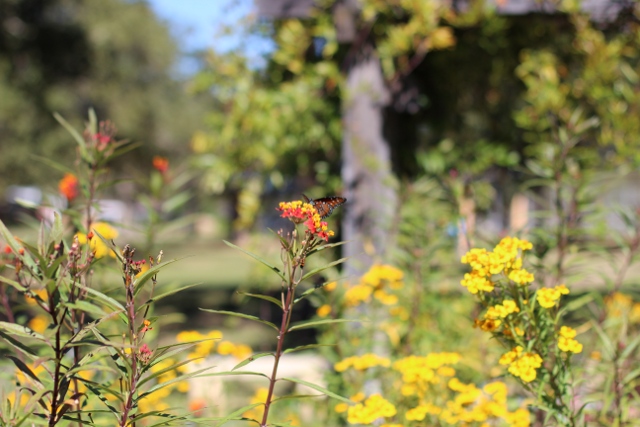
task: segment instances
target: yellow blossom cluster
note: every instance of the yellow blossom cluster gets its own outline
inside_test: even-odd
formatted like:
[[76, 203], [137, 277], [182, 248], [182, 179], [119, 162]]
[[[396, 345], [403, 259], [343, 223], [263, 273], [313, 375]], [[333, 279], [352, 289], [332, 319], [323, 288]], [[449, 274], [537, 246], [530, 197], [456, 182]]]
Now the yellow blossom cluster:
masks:
[[364, 303], [368, 303], [372, 297], [376, 299], [385, 305], [396, 305], [398, 302], [398, 297], [387, 290], [398, 290], [404, 288], [403, 276], [403, 272], [395, 267], [388, 265], [379, 265], [374, 265], [361, 277], [360, 282], [350, 287], [345, 294], [345, 305], [348, 307], [354, 307]]
[[197, 331], [191, 330], [189, 331], [183, 331], [177, 334], [176, 339], [178, 343], [186, 343], [200, 341], [194, 346], [192, 351], [186, 356], [190, 359], [201, 359], [205, 358], [215, 351], [221, 355], [231, 355], [238, 359], [242, 360], [251, 355], [252, 350], [249, 346], [242, 344], [236, 344], [229, 341], [220, 341], [224, 335], [219, 330], [213, 330], [206, 334], [202, 334]]
[[559, 285], [553, 288], [542, 288], [538, 290], [536, 294], [536, 298], [541, 307], [550, 308], [555, 306], [560, 299], [562, 295], [570, 294], [568, 288], [564, 285]]
[[581, 343], [574, 339], [577, 333], [574, 329], [566, 326], [562, 326], [559, 332], [558, 346], [560, 350], [565, 352], [580, 353], [582, 352], [583, 347]]
[[352, 367], [360, 372], [370, 368], [378, 366], [387, 367], [391, 366], [388, 358], [381, 357], [371, 353], [368, 353], [361, 356], [352, 356], [344, 359], [333, 366], [337, 372], [343, 372]]
[[[159, 388], [151, 394], [147, 394], [138, 403], [139, 408], [141, 413], [156, 411], [166, 411], [169, 407], [168, 398], [174, 389], [182, 393], [188, 392], [190, 384], [186, 381], [179, 381], [167, 386]], [[150, 370], [152, 374], [157, 374], [156, 381], [158, 385], [170, 382], [177, 378], [178, 373], [176, 369], [170, 369], [172, 365], [178, 364], [176, 360], [171, 358], [167, 358], [151, 366]]]
[[502, 355], [499, 361], [500, 365], [509, 365], [508, 371], [513, 375], [525, 382], [530, 382], [536, 379], [537, 375], [536, 369], [541, 368], [543, 359], [538, 354], [529, 352], [523, 352], [524, 349], [519, 345], [512, 350]]
[[640, 324], [640, 303], [634, 301], [632, 297], [620, 292], [615, 292], [605, 298], [605, 307], [608, 317], [627, 318], [631, 324]]
[[401, 392], [404, 396], [419, 395], [424, 394], [428, 388], [430, 384], [435, 384], [440, 382], [440, 376], [449, 377], [455, 375], [455, 370], [448, 365], [456, 365], [462, 357], [457, 353], [441, 352], [443, 353], [431, 353], [425, 356], [418, 356], [414, 355], [406, 357], [397, 361], [393, 365], [393, 369], [401, 373], [403, 384], [401, 388]]
[[485, 319], [496, 319], [505, 318], [512, 313], [516, 313], [520, 311], [515, 301], [511, 300], [504, 300], [502, 304], [498, 304], [494, 306], [488, 308], [485, 315]]
[[[115, 258], [115, 254], [105, 243], [99, 236], [95, 235], [90, 239], [90, 248], [97, 259], [101, 258], [108, 255], [113, 258]], [[92, 232], [100, 234], [105, 240], [114, 240], [119, 234], [117, 230], [107, 223], [103, 222], [97, 222], [91, 225]], [[77, 233], [76, 235], [80, 244], [86, 244], [89, 239], [85, 233]]]
[[251, 419], [260, 420], [262, 416], [264, 409], [264, 405], [266, 401], [268, 394], [268, 388], [264, 387], [261, 387], [256, 390], [254, 394], [250, 400], [250, 404], [262, 404], [254, 407], [243, 413], [243, 417]]
[[461, 262], [470, 265], [473, 270], [469, 273], [465, 274], [464, 278], [460, 283], [465, 287], [473, 294], [480, 292], [492, 292], [495, 286], [492, 280], [492, 276], [503, 273], [511, 280], [521, 285], [526, 285], [533, 282], [534, 278], [532, 274], [522, 268], [522, 257], [519, 255], [521, 251], [531, 250], [532, 246], [530, 242], [513, 237], [505, 237], [494, 249], [492, 252], [479, 248], [472, 249], [462, 257]]
[[394, 405], [385, 399], [379, 394], [373, 394], [366, 399], [363, 403], [359, 403], [350, 407], [348, 410], [347, 421], [352, 424], [370, 424], [380, 418], [386, 418], [396, 416], [397, 411]]

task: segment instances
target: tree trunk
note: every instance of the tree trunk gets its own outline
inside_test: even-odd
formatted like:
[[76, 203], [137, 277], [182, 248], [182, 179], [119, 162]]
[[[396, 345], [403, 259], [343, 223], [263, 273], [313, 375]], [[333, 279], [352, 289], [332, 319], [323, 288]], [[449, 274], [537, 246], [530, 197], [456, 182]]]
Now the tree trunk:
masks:
[[346, 275], [351, 277], [360, 275], [384, 255], [390, 243], [390, 231], [394, 214], [397, 208], [396, 181], [392, 172], [389, 146], [383, 136], [383, 109], [387, 105], [389, 97], [378, 58], [372, 46], [365, 43], [347, 72], [346, 83], [346, 92], [343, 103], [344, 133], [342, 148], [342, 177], [346, 196], [348, 200], [343, 225], [343, 233], [347, 243], [344, 248], [344, 254], [350, 258], [346, 266]]

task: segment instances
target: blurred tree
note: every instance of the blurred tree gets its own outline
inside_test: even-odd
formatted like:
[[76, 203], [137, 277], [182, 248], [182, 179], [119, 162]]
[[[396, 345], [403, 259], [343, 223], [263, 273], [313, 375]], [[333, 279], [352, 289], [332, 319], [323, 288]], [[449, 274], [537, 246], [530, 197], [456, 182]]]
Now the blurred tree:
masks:
[[101, 119], [109, 119], [115, 123], [120, 137], [142, 142], [144, 148], [125, 157], [123, 166], [131, 169], [151, 168], [151, 157], [159, 151], [168, 154], [183, 154], [192, 130], [200, 120], [203, 103], [189, 97], [184, 84], [174, 77], [178, 50], [166, 25], [158, 20], [144, 1], [107, 0], [97, 2], [85, 0], [8, 0], [0, 2], [0, 136], [2, 148], [0, 159], [0, 193], [8, 184], [43, 184], [51, 180], [51, 172], [47, 167], [35, 167], [31, 153], [61, 161], [66, 157], [70, 161], [74, 147], [64, 130], [51, 116], [57, 111], [77, 126], [89, 107], [94, 107]]
[[[211, 69], [195, 80], [201, 90], [211, 90], [220, 98], [222, 108], [210, 113], [210, 128], [194, 141], [194, 149], [203, 154], [201, 163], [208, 171], [210, 188], [221, 191], [226, 184], [244, 193], [240, 225], [249, 225], [257, 212], [260, 194], [270, 186], [280, 186], [291, 177], [304, 177], [324, 187], [323, 195], [340, 188], [350, 200], [346, 210], [345, 237], [353, 242], [345, 249], [348, 256], [364, 252], [374, 257], [384, 256], [384, 247], [389, 245], [389, 216], [397, 212], [394, 195], [396, 178], [411, 180], [422, 173], [437, 178], [447, 190], [458, 214], [449, 221], [472, 223], [475, 212], [503, 204], [504, 226], [508, 225], [509, 200], [522, 180], [537, 175], [523, 166], [544, 155], [544, 147], [561, 128], [577, 124], [569, 118], [580, 108], [587, 120], [597, 115], [603, 127], [580, 135], [581, 146], [592, 150], [577, 151], [584, 161], [596, 153], [595, 147], [626, 163], [637, 156], [637, 122], [627, 112], [637, 110], [638, 12], [637, 2], [593, 2], [588, 13], [572, 1], [557, 1], [552, 8], [531, 0], [514, 9], [510, 1], [493, 6], [483, 1], [455, 2], [396, 0], [321, 0], [298, 2], [275, 0], [259, 2], [261, 14], [273, 19], [256, 23], [253, 30], [273, 40], [276, 46], [263, 67], [243, 62], [241, 52], [211, 56]], [[327, 170], [336, 175], [341, 160], [342, 181], [327, 179]], [[223, 83], [212, 78], [221, 68], [229, 71]], [[502, 195], [493, 190], [500, 183]], [[248, 177], [254, 185], [243, 185]]]

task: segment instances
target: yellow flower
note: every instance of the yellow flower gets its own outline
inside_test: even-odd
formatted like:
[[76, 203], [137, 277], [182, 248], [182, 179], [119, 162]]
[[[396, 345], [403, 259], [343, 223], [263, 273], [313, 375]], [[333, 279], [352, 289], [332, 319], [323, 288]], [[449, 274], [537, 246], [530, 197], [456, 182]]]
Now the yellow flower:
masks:
[[331, 291], [335, 290], [337, 286], [337, 282], [336, 281], [332, 281], [332, 282], [326, 284], [324, 287], [325, 290], [330, 292]]
[[368, 353], [361, 356], [352, 356], [345, 359], [339, 362], [334, 365], [334, 369], [339, 372], [343, 372], [352, 367], [357, 370], [362, 371], [376, 366], [380, 366], [387, 367], [391, 365], [389, 359], [381, 357], [371, 353]]
[[47, 317], [41, 314], [39, 314], [32, 318], [28, 323], [28, 327], [32, 330], [36, 332], [41, 334], [45, 332], [46, 328], [48, 327], [50, 323]]
[[334, 406], [334, 411], [338, 413], [343, 413], [348, 411], [349, 405], [345, 403], [339, 403]]
[[235, 350], [236, 347], [235, 344], [229, 341], [222, 341], [218, 344], [217, 348], [217, 352], [221, 355], [227, 355], [232, 354]]
[[563, 295], [569, 294], [569, 290], [567, 289], [565, 285], [560, 285], [553, 288], [544, 288], [538, 289], [536, 294], [536, 298], [538, 302], [542, 307], [546, 308], [550, 308], [555, 306], [557, 302], [561, 297]]
[[506, 318], [509, 314], [520, 311], [515, 301], [511, 300], [504, 300], [503, 304], [499, 304], [492, 307], [489, 307], [485, 316], [486, 319], [493, 319]]
[[328, 316], [331, 312], [331, 306], [327, 304], [324, 304], [317, 309], [317, 314], [318, 316], [323, 318]]
[[249, 346], [245, 344], [237, 344], [231, 354], [237, 359], [241, 360], [245, 359], [250, 356], [253, 351], [250, 346]]
[[[101, 238], [96, 235], [93, 235], [90, 241], [90, 247], [96, 258], [101, 258], [108, 255], [115, 259], [116, 254], [111, 250], [109, 248]], [[103, 222], [97, 222], [92, 225], [91, 230], [95, 233], [100, 234], [105, 240], [114, 240], [119, 234], [117, 230], [107, 223]], [[83, 233], [77, 233], [76, 235], [80, 244], [86, 244], [88, 240], [87, 235]]]
[[559, 332], [558, 346], [561, 351], [568, 352], [578, 353], [582, 352], [583, 347], [581, 343], [574, 339], [577, 333], [574, 329], [566, 326], [562, 326]]
[[536, 369], [542, 366], [542, 358], [537, 354], [528, 352], [523, 354], [523, 349], [521, 346], [517, 346], [516, 348], [502, 355], [499, 361], [500, 365], [509, 365], [508, 372], [526, 382], [530, 382], [536, 379], [537, 375]]
[[363, 403], [359, 403], [349, 408], [348, 411], [347, 421], [352, 424], [370, 424], [379, 418], [386, 417], [391, 417], [396, 415], [397, 411], [394, 405], [378, 394], [373, 394]]
[[[45, 302], [47, 301], [47, 293], [46, 289], [43, 288], [36, 291], [32, 291], [32, 292]], [[32, 297], [29, 293], [25, 293], [25, 299], [27, 303], [27, 304], [32, 306], [36, 305], [36, 298]]]

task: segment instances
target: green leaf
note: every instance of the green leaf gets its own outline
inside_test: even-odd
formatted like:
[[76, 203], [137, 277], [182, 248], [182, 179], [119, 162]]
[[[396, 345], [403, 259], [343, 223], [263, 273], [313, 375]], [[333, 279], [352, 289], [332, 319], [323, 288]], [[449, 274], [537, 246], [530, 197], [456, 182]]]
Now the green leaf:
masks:
[[187, 192], [180, 192], [174, 196], [164, 202], [161, 209], [165, 212], [170, 213], [180, 208], [194, 196]]
[[[176, 377], [171, 380], [157, 384], [149, 390], [144, 393], [140, 394], [135, 400], [136, 402], [141, 400], [155, 392], [164, 388], [171, 386], [176, 383], [182, 381], [192, 378], [196, 377], [200, 377], [200, 373], [214, 368], [214, 366], [210, 366], [187, 374], [180, 375]], [[157, 373], [154, 373], [153, 377], [157, 377]], [[179, 367], [184, 364], [178, 364]], [[162, 370], [163, 373], [168, 370]], [[143, 384], [142, 380], [139, 384]]]
[[348, 404], [352, 404], [354, 403], [350, 400], [337, 394], [330, 391], [325, 388], [315, 384], [305, 381], [299, 379], [284, 377], [283, 378], [279, 378], [279, 380], [287, 381], [303, 385], [313, 389], [322, 393], [328, 396], [341, 401]]
[[139, 311], [149, 305], [174, 294], [196, 286], [200, 286], [202, 283], [198, 283], [189, 285], [171, 290], [162, 294], [157, 295], [152, 297], [142, 304], [138, 309]]
[[18, 369], [27, 375], [40, 384], [42, 384], [42, 383], [29, 367], [22, 361], [16, 357], [9, 355], [8, 355], [4, 357], [6, 357], [10, 359]]
[[135, 279], [135, 284], [134, 293], [136, 296], [141, 289], [143, 285], [150, 279], [155, 275], [156, 275], [159, 270], [173, 263], [183, 259], [191, 257], [191, 255], [183, 257], [174, 259], [164, 262], [163, 262], [154, 266]]
[[229, 311], [220, 310], [206, 309], [200, 308], [200, 310], [207, 312], [226, 315], [242, 318], [259, 322], [271, 327], [279, 333], [279, 328], [274, 324], [268, 321], [263, 320], [255, 316], [248, 315], [246, 314]]
[[35, 268], [35, 261], [30, 257], [26, 251], [24, 255], [20, 255], [20, 251], [21, 247], [17, 242], [15, 238], [12, 234], [6, 227], [4, 223], [0, 219], [0, 235], [4, 238], [5, 242], [12, 250], [15, 256], [21, 259], [23, 263], [31, 268]]
[[20, 292], [26, 292], [27, 288], [24, 287], [17, 282], [3, 276], [0, 276], [0, 282], [3, 282], [13, 287]]
[[225, 240], [222, 240], [225, 244], [242, 252], [250, 256], [279, 275], [281, 279], [287, 281], [282, 271], [276, 267], [270, 264], [263, 259], [256, 255], [237, 246]]
[[9, 334], [26, 338], [32, 338], [40, 340], [44, 342], [48, 342], [46, 338], [41, 334], [34, 331], [27, 327], [8, 322], [0, 322], [0, 330], [4, 330]]
[[216, 427], [220, 427], [221, 426], [229, 421], [238, 420], [243, 420], [257, 422], [255, 423], [259, 424], [259, 422], [255, 420], [242, 417], [241, 416], [243, 413], [258, 406], [264, 406], [264, 403], [252, 403], [254, 404], [247, 405], [242, 407], [223, 418], [216, 424]]
[[300, 280], [304, 280], [320, 272], [330, 268], [336, 265], [338, 265], [344, 262], [349, 258], [346, 257], [332, 262], [326, 265], [312, 270], [305, 274]]
[[63, 303], [62, 305], [67, 307], [73, 309], [79, 310], [86, 313], [92, 314], [98, 317], [106, 316], [107, 314], [103, 309], [98, 306], [86, 301], [78, 300], [74, 303]]
[[87, 159], [87, 150], [85, 141], [81, 134], [76, 131], [61, 115], [56, 112], [52, 114], [56, 120], [70, 133], [78, 145], [82, 158]]
[[315, 253], [331, 248], [343, 245], [349, 242], [350, 241], [340, 241], [342, 242], [338, 242], [329, 244], [325, 244], [317, 247], [308, 252], [307, 256], [309, 256]]
[[18, 340], [17, 340], [4, 332], [0, 330], [0, 336], [16, 349], [30, 356], [37, 357], [38, 355], [37, 351]]
[[355, 322], [362, 323], [366, 322], [366, 321], [358, 319], [323, 319], [325, 320], [320, 320], [297, 324], [292, 326], [288, 330], [289, 333], [295, 330], [306, 329], [321, 325], [331, 324], [338, 323]]
[[267, 295], [248, 293], [250, 292], [238, 291], [238, 294], [251, 297], [260, 299], [268, 301], [273, 303], [282, 309], [282, 302], [279, 300], [273, 297]]
[[284, 354], [295, 352], [302, 351], [309, 349], [313, 349], [323, 347], [334, 347], [337, 345], [335, 344], [311, 344], [307, 345], [299, 346], [297, 347], [284, 350]]
[[265, 352], [267, 353], [261, 353], [255, 354], [245, 359], [233, 367], [232, 370], [233, 371], [247, 365], [248, 364], [260, 358], [267, 356], [274, 356], [275, 358], [275, 354], [270, 352]]
[[81, 288], [86, 291], [100, 301], [114, 309], [124, 312], [125, 311], [125, 307], [121, 305], [118, 301], [92, 288], [82, 286]]

